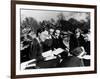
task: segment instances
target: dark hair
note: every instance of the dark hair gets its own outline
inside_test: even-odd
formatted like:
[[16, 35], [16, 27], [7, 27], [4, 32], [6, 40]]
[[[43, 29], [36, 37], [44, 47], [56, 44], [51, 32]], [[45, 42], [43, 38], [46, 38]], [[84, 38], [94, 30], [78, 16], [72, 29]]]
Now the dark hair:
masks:
[[91, 32], [90, 31], [89, 29], [85, 30], [84, 30], [83, 34], [87, 34]]
[[52, 27], [50, 27], [49, 30], [51, 29], [55, 29]]
[[38, 34], [46, 30], [45, 28], [40, 28], [38, 29], [37, 30], [36, 36], [37, 35], [38, 37]]
[[60, 30], [61, 32], [61, 28], [57, 27], [59, 28], [54, 29], [56, 30]]
[[21, 36], [20, 40], [21, 38], [21, 41], [24, 41], [24, 36]]
[[81, 29], [80, 28], [76, 28], [74, 31], [75, 34], [77, 29], [78, 31], [78, 32], [82, 33]]

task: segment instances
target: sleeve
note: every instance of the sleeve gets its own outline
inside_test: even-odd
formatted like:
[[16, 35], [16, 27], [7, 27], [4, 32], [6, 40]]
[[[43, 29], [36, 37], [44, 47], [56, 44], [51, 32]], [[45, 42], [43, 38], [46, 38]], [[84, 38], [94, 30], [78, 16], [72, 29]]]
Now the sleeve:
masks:
[[33, 40], [30, 45], [29, 58], [32, 59], [36, 59], [37, 50], [37, 46], [35, 41]]
[[33, 40], [33, 41], [30, 46], [30, 59], [36, 59], [36, 61], [40, 61], [44, 59], [42, 55], [42, 49], [39, 44], [36, 40]]

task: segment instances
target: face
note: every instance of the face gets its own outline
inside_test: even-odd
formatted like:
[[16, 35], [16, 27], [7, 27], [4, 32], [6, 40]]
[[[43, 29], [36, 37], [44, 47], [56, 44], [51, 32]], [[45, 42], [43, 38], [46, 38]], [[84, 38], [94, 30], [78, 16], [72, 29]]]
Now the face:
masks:
[[40, 33], [39, 36], [39, 37], [43, 43], [46, 39], [48, 39], [49, 36], [48, 31], [44, 31]]
[[80, 32], [79, 29], [76, 29], [75, 32], [76, 37], [79, 37], [80, 36]]
[[55, 36], [59, 37], [60, 35], [60, 30], [56, 30], [55, 32]]
[[53, 35], [54, 31], [54, 29], [50, 29], [50, 34]]
[[67, 37], [64, 37], [63, 41], [67, 43], [68, 41], [69, 43], [69, 37], [65, 36]]
[[32, 31], [29, 35], [33, 38], [36, 38], [36, 34], [33, 32]]
[[84, 36], [84, 40], [87, 41], [89, 41], [90, 40], [89, 35], [90, 34], [85, 34]]

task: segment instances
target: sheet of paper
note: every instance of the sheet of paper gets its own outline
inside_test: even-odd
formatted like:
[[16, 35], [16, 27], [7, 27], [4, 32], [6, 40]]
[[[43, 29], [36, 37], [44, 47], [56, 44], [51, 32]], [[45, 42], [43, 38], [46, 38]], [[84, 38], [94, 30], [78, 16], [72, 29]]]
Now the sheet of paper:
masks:
[[47, 51], [43, 53], [42, 54], [43, 57], [46, 57], [54, 55], [52, 54], [52, 50], [48, 50], [50, 51]]
[[[34, 59], [21, 63], [21, 70], [23, 70], [27, 67], [29, 63], [37, 61], [35, 60], [37, 59]], [[31, 64], [35, 66], [35, 63]]]
[[91, 56], [89, 55], [85, 55], [84, 54], [83, 59], [91, 59]]
[[56, 55], [57, 55], [63, 52], [65, 50], [61, 48], [57, 48], [59, 49], [55, 49], [52, 53]]
[[52, 59], [56, 59], [56, 56], [49, 56], [45, 58], [45, 61], [52, 60]]

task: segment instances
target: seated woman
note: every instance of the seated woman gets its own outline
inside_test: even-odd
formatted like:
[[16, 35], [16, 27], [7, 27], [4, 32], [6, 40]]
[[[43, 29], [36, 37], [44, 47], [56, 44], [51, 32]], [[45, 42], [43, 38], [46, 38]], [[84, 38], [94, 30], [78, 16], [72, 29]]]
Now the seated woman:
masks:
[[30, 48], [29, 55], [30, 60], [28, 61], [32, 60], [36, 60], [27, 64], [30, 65], [35, 64], [34, 67], [25, 68], [27, 69], [31, 69], [34, 68], [32, 69], [37, 68], [35, 69], [40, 68], [51, 68], [56, 67], [57, 63], [58, 65], [59, 60], [56, 58], [51, 60], [45, 61], [45, 57], [43, 55], [44, 51], [45, 53], [43, 45], [44, 43], [48, 38], [48, 32], [49, 31], [45, 30], [45, 28], [41, 28], [37, 30], [37, 37], [33, 39], [30, 45], [29, 44]]
[[72, 51], [71, 50], [71, 55], [61, 61], [63, 62], [60, 63], [60, 67], [80, 67], [84, 66], [83, 59], [81, 58], [85, 55], [84, 48], [82, 47], [77, 47], [77, 48]]
[[[27, 61], [26, 63], [29, 65], [30, 62], [29, 61], [31, 60], [36, 60], [30, 64], [36, 64], [36, 67], [37, 67], [37, 62], [42, 61], [45, 59], [43, 58], [42, 53], [43, 52], [43, 49], [42, 49], [42, 42], [44, 42], [46, 39], [48, 35], [48, 31], [45, 30], [44, 28], [41, 28], [37, 30], [37, 37], [31, 40], [31, 42], [29, 46], [29, 51], [27, 51], [29, 57], [29, 60]], [[28, 61], [29, 63], [27, 63]], [[23, 64], [23, 63], [22, 64]]]
[[70, 37], [68, 33], [66, 32], [64, 32], [63, 35], [62, 40], [63, 38], [61, 45], [60, 45], [62, 49], [65, 49], [63, 50], [65, 51], [60, 54], [62, 59], [63, 59], [69, 55], [69, 43]]
[[89, 35], [91, 34], [88, 33], [84, 34], [84, 36], [85, 43], [84, 44], [84, 48], [86, 52], [86, 56], [88, 57], [84, 58], [84, 61], [83, 59], [85, 66], [90, 66], [90, 60], [91, 62], [90, 57], [91, 53], [90, 52], [90, 40]]

